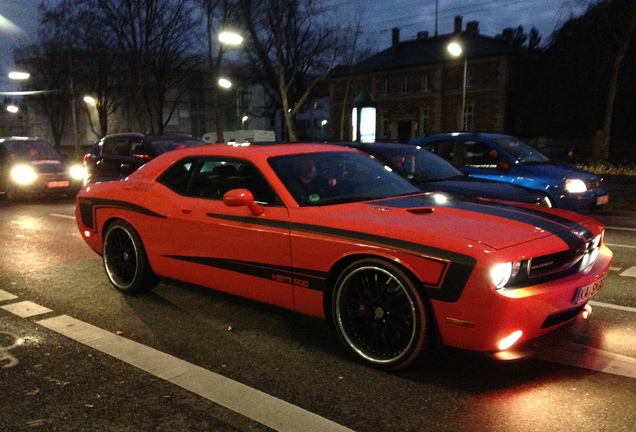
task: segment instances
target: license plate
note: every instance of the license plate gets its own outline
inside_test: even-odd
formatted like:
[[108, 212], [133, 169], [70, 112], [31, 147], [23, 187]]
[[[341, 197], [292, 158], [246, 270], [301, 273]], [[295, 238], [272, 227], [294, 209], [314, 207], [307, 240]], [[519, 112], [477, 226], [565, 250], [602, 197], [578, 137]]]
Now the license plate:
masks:
[[596, 198], [596, 205], [604, 205], [608, 204], [609, 200], [609, 196], [608, 195], [604, 195]]
[[603, 276], [602, 278], [588, 285], [578, 288], [574, 297], [573, 304], [578, 304], [587, 301], [599, 291], [601, 290], [604, 285], [606, 280], [606, 276]]
[[51, 181], [53, 182], [48, 182], [47, 185], [48, 188], [58, 188], [67, 187], [71, 184], [70, 183], [69, 181]]

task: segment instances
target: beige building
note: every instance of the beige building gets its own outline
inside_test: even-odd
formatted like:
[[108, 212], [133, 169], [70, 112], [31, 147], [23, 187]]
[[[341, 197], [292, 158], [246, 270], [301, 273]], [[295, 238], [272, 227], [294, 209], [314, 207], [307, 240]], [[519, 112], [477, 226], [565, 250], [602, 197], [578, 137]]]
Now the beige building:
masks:
[[[376, 139], [405, 142], [415, 137], [435, 133], [463, 130], [474, 131], [509, 131], [516, 109], [515, 96], [530, 56], [526, 50], [513, 48], [510, 37], [492, 37], [480, 35], [477, 21], [471, 21], [462, 29], [462, 17], [456, 17], [454, 33], [433, 36], [421, 31], [414, 40], [401, 40], [399, 28], [393, 29], [390, 47], [356, 64], [350, 69], [341, 69], [330, 79], [331, 117], [331, 132], [334, 139], [351, 139], [351, 113], [354, 98], [364, 89], [370, 92], [376, 103]], [[463, 47], [462, 55], [454, 57], [448, 52], [448, 45], [455, 41]]]

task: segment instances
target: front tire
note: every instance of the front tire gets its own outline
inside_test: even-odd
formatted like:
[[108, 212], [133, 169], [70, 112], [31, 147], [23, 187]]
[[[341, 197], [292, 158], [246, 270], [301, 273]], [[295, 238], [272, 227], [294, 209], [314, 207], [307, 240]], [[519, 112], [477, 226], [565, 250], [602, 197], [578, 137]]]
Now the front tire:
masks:
[[332, 299], [332, 314], [337, 333], [348, 350], [357, 358], [370, 366], [382, 369], [395, 370], [405, 368], [423, 357], [426, 353], [430, 338], [427, 311], [422, 297], [412, 277], [395, 264], [381, 259], [364, 259], [353, 263], [346, 268], [337, 280]]
[[118, 220], [109, 225], [104, 235], [102, 254], [104, 266], [108, 277], [112, 285], [118, 290], [127, 294], [133, 294], [154, 288], [159, 280], [152, 270], [149, 263], [144, 247], [138, 234], [130, 224], [124, 221]]

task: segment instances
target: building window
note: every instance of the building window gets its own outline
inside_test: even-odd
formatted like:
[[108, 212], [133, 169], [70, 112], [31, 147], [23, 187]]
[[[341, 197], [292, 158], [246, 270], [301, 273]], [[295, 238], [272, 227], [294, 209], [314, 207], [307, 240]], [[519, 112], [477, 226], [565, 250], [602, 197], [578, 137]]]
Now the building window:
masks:
[[402, 78], [402, 93], [408, 93], [409, 91], [409, 78], [410, 77], [406, 76]]
[[385, 96], [389, 94], [389, 84], [388, 79], [384, 79], [382, 82], [381, 87], [382, 85], [381, 91], [383, 96]]
[[426, 108], [422, 110], [421, 120], [422, 130], [423, 131], [421, 131], [423, 135], [428, 135], [430, 130], [430, 108]]
[[384, 137], [389, 137], [390, 133], [390, 123], [388, 114], [384, 114], [383, 116], [382, 125], [382, 133]]
[[427, 72], [422, 75], [421, 90], [423, 92], [428, 92], [431, 90], [430, 81], [430, 74]]
[[467, 71], [466, 78], [466, 88], [473, 88], [474, 80], [474, 75], [472, 70], [468, 69]]
[[474, 130], [473, 129], [473, 116], [474, 112], [473, 105], [467, 105], [464, 107], [463, 120], [463, 130], [468, 131]]

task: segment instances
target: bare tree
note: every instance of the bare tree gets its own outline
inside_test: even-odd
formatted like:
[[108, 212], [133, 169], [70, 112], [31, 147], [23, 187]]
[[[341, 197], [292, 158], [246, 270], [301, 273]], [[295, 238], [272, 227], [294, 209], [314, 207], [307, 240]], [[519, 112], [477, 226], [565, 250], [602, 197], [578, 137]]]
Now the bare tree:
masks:
[[240, 10], [250, 39], [246, 46], [253, 66], [262, 76], [264, 86], [270, 91], [273, 98], [280, 106], [290, 141], [297, 141], [297, 136], [294, 120], [296, 113], [303, 105], [317, 83], [325, 79], [340, 57], [343, 47], [339, 40], [342, 30], [334, 21], [327, 18], [319, 0], [240, 0]]
[[68, 95], [69, 73], [67, 58], [67, 52], [62, 44], [56, 39], [57, 35], [51, 35], [41, 32], [39, 36], [40, 40], [38, 44], [19, 49], [16, 53], [16, 64], [30, 71], [31, 77], [23, 86], [27, 92], [32, 92], [29, 97], [48, 120], [54, 146], [59, 149], [67, 122], [70, 103]]
[[628, 51], [636, 36], [636, 3], [633, 1], [615, 1], [623, 21], [623, 26], [617, 26], [611, 25], [613, 20], [607, 12], [601, 15], [605, 19], [611, 35], [617, 49], [616, 54], [611, 69], [605, 113], [602, 127], [597, 133], [593, 149], [593, 155], [597, 158], [605, 160], [609, 158], [609, 153], [611, 134], [611, 130], [614, 113], [615, 103], [618, 92], [621, 86], [619, 81], [621, 69], [628, 58]]
[[[175, 107], [182, 95], [181, 91], [192, 70], [192, 57], [190, 51], [194, 38], [196, 25], [193, 18], [194, 6], [192, 0], [84, 0], [88, 2], [94, 2], [102, 19], [102, 25], [115, 35], [118, 49], [125, 64], [133, 102], [137, 114], [138, 128], [143, 131], [162, 132], [174, 112]], [[167, 97], [172, 95], [172, 105], [166, 106]]]
[[222, 31], [228, 30], [239, 31], [238, 26], [236, 24], [237, 6], [238, 0], [199, 0], [203, 9], [206, 25], [206, 43], [207, 67], [209, 74], [213, 81], [211, 86], [212, 94], [212, 101], [214, 112], [216, 139], [217, 142], [224, 142], [223, 129], [223, 111], [219, 95], [219, 88], [216, 82], [220, 76], [220, 72], [223, 58], [227, 48], [218, 41], [217, 35]]

